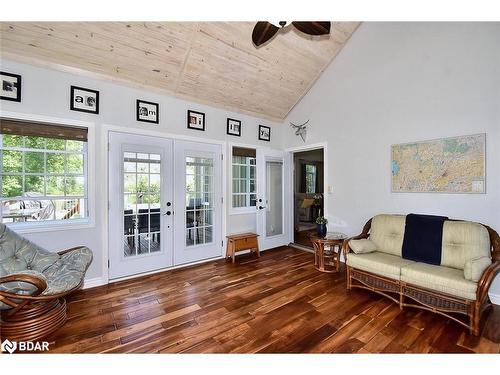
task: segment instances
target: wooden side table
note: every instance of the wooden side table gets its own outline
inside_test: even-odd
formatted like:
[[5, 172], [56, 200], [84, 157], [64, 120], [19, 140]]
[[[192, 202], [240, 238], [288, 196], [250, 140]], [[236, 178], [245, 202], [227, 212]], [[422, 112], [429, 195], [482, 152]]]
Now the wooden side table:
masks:
[[258, 241], [258, 235], [254, 233], [242, 233], [240, 234], [235, 234], [226, 236], [227, 240], [226, 258], [232, 258], [232, 263], [235, 263], [235, 253], [239, 251], [247, 250], [251, 250], [252, 253], [256, 253], [258, 258], [260, 255]]
[[[310, 238], [314, 248], [315, 256], [314, 266], [318, 271], [329, 273], [338, 272], [340, 268], [340, 256], [343, 242], [347, 237], [344, 233], [330, 232], [324, 237], [320, 237], [316, 234], [312, 234]], [[328, 250], [324, 248], [328, 246]]]

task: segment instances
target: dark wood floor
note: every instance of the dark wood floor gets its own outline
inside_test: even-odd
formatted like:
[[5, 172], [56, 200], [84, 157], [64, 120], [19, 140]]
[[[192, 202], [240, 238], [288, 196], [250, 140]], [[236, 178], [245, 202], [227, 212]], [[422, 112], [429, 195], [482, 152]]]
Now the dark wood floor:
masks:
[[440, 316], [414, 309], [402, 310], [389, 300], [363, 290], [346, 291], [345, 273], [326, 274], [316, 271], [312, 264], [313, 254], [286, 247], [261, 253], [259, 260], [246, 255], [238, 257], [235, 265], [221, 260], [77, 292], [69, 298], [69, 319], [66, 325], [49, 339], [52, 353], [74, 352], [93, 353], [101, 352], [222, 353], [324, 353], [402, 353], [453, 352], [462, 353], [481, 352], [498, 353], [500, 348], [500, 311], [488, 314], [481, 338], [475, 338], [459, 325]]
[[312, 249], [311, 238], [310, 240], [311, 235], [316, 233], [316, 229], [310, 229], [312, 230], [296, 231], [294, 233], [294, 243], [304, 246], [309, 247]]

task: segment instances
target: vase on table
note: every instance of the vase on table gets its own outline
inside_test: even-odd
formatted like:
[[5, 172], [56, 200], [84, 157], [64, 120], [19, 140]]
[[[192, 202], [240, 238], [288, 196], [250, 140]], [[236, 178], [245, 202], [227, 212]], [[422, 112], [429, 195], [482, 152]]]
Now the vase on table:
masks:
[[317, 224], [317, 233], [319, 237], [325, 237], [327, 233], [327, 225], [325, 224]]

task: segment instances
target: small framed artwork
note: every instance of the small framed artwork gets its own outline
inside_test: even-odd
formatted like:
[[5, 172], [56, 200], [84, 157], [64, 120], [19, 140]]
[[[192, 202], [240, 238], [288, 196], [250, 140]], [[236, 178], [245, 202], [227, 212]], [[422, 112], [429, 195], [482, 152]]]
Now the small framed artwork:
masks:
[[139, 121], [158, 124], [159, 122], [159, 104], [142, 100], [136, 100], [136, 120]]
[[71, 86], [70, 110], [96, 114], [100, 113], [99, 112], [99, 91], [84, 88], [75, 86]]
[[0, 72], [1, 88], [1, 92], [0, 99], [12, 101], [21, 102], [21, 77], [20, 75], [4, 72]]
[[229, 118], [227, 118], [227, 134], [230, 135], [237, 136], [241, 136], [241, 121]]
[[267, 126], [259, 125], [259, 135], [258, 139], [261, 140], [266, 141], [270, 141], [271, 132], [271, 128]]
[[188, 109], [187, 118], [187, 126], [189, 129], [193, 129], [203, 131], [205, 130], [205, 114], [200, 112], [189, 110]]

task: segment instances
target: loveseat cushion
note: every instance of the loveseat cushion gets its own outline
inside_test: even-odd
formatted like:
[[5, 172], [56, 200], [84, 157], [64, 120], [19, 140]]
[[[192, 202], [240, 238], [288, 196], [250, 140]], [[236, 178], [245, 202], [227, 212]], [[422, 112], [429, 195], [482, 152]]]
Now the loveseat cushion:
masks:
[[370, 232], [370, 240], [374, 242], [378, 250], [378, 251], [393, 255], [400, 256], [402, 255], [402, 246], [405, 228], [405, 215], [391, 215], [383, 214], [373, 217]]
[[362, 254], [348, 253], [346, 264], [351, 267], [373, 273], [385, 277], [397, 280], [400, 280], [401, 268], [414, 262], [410, 260], [407, 260], [397, 256], [378, 251]]
[[355, 240], [353, 239], [349, 241], [349, 247], [357, 254], [368, 253], [373, 252], [377, 250], [377, 248], [374, 242], [368, 239], [361, 239]]
[[445, 221], [443, 228], [443, 237], [441, 266], [444, 266], [464, 270], [465, 278], [472, 281], [478, 281], [485, 268], [491, 263], [490, 252], [490, 240], [488, 230], [482, 225], [477, 223], [465, 221]]
[[463, 271], [458, 269], [442, 266], [431, 265], [425, 263], [416, 262], [406, 265], [401, 270], [401, 281], [410, 284], [435, 291], [470, 300], [476, 300], [476, 295], [477, 283], [469, 280], [465, 279]]

